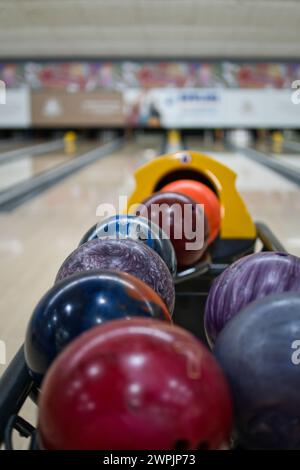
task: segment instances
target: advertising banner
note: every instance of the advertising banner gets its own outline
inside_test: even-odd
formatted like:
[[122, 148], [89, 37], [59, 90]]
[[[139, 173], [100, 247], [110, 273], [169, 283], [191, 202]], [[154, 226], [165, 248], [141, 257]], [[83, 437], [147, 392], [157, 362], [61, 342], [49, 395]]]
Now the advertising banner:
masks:
[[254, 90], [242, 89], [187, 89], [165, 88], [163, 89], [139, 90], [126, 90], [124, 98], [126, 120], [128, 124], [146, 126], [160, 126], [166, 128], [215, 128], [219, 127], [226, 128], [246, 127], [253, 128], [265, 127], [269, 128], [284, 127], [300, 128], [300, 105], [292, 103], [292, 90], [286, 89], [282, 90], [266, 89]]
[[94, 127], [101, 126], [123, 126], [125, 122], [123, 110], [123, 101], [122, 94], [117, 92], [102, 91], [96, 92], [77, 92], [73, 93], [52, 91], [32, 91], [32, 121], [34, 126], [47, 126], [51, 127], [62, 126]]

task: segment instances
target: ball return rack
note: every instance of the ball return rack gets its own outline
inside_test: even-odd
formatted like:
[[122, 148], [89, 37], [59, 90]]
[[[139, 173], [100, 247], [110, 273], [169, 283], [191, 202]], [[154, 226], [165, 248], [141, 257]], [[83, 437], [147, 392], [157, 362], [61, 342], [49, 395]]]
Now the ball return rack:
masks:
[[[36, 440], [36, 427], [21, 417], [22, 407], [27, 399], [31, 399], [36, 404], [38, 400], [38, 392], [29, 374], [25, 361], [23, 345], [22, 345], [0, 378], [0, 442], [6, 450], [15, 450], [13, 443], [13, 433], [17, 432], [28, 441], [28, 450], [37, 449]], [[176, 293], [175, 309], [173, 317], [174, 323], [190, 331], [208, 346], [204, 330], [203, 319], [205, 302], [211, 285], [214, 279], [225, 270], [229, 264], [239, 257], [249, 254], [252, 250], [233, 257], [229, 262], [218, 263], [213, 260], [210, 254], [206, 255], [203, 260], [195, 266], [180, 272], [174, 280]], [[255, 241], [256, 251], [286, 251], [280, 242], [268, 227], [264, 223], [258, 222], [254, 225], [256, 229], [256, 237]]]

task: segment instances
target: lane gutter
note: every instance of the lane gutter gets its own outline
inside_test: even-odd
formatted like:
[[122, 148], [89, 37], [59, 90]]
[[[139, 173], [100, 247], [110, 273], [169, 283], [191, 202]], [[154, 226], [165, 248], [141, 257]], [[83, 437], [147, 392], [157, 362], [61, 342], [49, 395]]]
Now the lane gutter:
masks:
[[227, 148], [234, 152], [239, 153], [248, 158], [266, 167], [279, 174], [283, 177], [297, 185], [300, 186], [300, 172], [295, 169], [292, 169], [274, 159], [266, 153], [249, 148], [236, 146], [230, 143], [226, 143]]
[[119, 138], [95, 148], [75, 158], [70, 161], [34, 177], [28, 180], [18, 184], [0, 193], [0, 212], [8, 212], [13, 210], [22, 204], [76, 172], [85, 167], [117, 150], [122, 146], [124, 141], [123, 138]]
[[62, 139], [57, 140], [45, 143], [37, 144], [16, 149], [7, 151], [0, 153], [0, 164], [3, 163], [9, 162], [9, 161], [24, 157], [24, 155], [28, 155], [33, 156], [39, 155], [50, 152], [56, 151], [64, 148], [64, 143]]
[[296, 141], [288, 141], [284, 140], [283, 143], [283, 149], [289, 151], [293, 151], [300, 154], [300, 143]]

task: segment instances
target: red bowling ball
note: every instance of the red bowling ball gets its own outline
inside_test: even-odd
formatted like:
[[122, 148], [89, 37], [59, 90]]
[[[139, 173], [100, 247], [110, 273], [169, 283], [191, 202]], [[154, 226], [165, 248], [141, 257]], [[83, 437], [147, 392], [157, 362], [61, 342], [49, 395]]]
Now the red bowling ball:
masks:
[[142, 202], [142, 204], [137, 209], [137, 214], [146, 217], [156, 224], [160, 226], [164, 233], [168, 235], [173, 245], [176, 254], [178, 267], [184, 268], [195, 264], [203, 255], [207, 247], [207, 243], [209, 235], [209, 228], [207, 219], [201, 208], [196, 202], [186, 195], [174, 192], [158, 192], [153, 194]]
[[117, 320], [92, 329], [75, 340], [59, 355], [50, 368], [43, 384], [40, 401], [38, 442], [41, 449], [123, 450], [140, 449], [217, 449], [226, 445], [230, 436], [232, 424], [232, 412], [230, 395], [222, 372], [211, 353], [189, 333], [180, 328], [150, 319], [133, 319], [129, 320]]
[[209, 225], [210, 233], [208, 241], [209, 244], [213, 242], [219, 233], [221, 222], [221, 209], [220, 202], [214, 192], [209, 187], [202, 183], [194, 180], [183, 179], [171, 182], [161, 189], [162, 192], [178, 192], [187, 195], [199, 204], [203, 204], [204, 206], [205, 213], [207, 217]]

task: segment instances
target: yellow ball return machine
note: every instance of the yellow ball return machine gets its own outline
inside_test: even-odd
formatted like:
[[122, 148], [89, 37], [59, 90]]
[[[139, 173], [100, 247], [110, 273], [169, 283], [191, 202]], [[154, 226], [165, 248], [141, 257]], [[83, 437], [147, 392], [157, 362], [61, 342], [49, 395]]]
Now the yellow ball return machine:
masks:
[[209, 248], [210, 256], [214, 262], [228, 263], [246, 254], [253, 252], [257, 234], [255, 225], [235, 185], [236, 176], [235, 172], [218, 161], [204, 154], [193, 151], [180, 151], [156, 158], [139, 168], [135, 173], [136, 188], [129, 199], [127, 209], [130, 213], [130, 207], [141, 202], [150, 195], [169, 183], [179, 179], [192, 179], [203, 183], [213, 190], [219, 199], [221, 207], [221, 224], [219, 236]]

